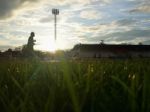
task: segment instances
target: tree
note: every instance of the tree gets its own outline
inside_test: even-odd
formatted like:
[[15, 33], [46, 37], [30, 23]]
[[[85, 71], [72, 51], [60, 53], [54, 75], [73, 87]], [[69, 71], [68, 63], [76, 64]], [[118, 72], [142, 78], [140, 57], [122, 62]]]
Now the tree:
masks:
[[143, 45], [143, 43], [141, 42], [139, 42], [138, 45]]
[[23, 48], [23, 46], [17, 46], [19, 47], [15, 47], [14, 51], [21, 51]]
[[12, 49], [10, 48], [5, 52], [12, 52]]

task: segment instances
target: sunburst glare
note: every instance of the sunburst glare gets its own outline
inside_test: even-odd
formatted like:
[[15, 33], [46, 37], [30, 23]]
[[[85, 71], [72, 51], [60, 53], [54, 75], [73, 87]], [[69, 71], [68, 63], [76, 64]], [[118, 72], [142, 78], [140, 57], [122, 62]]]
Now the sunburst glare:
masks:
[[45, 41], [40, 41], [42, 42], [38, 45], [34, 47], [37, 49], [39, 49], [43, 51], [47, 51], [54, 52], [58, 49], [57, 45], [55, 41], [50, 41], [50, 39], [46, 39]]

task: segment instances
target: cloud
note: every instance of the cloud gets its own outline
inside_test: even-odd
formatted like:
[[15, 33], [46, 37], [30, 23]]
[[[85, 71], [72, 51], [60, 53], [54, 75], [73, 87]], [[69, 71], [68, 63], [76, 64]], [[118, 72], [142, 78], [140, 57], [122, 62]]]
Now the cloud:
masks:
[[4, 51], [10, 48], [13, 48], [13, 46], [1, 45], [0, 46], [0, 51]]
[[83, 5], [88, 5], [93, 3], [106, 4], [107, 4], [112, 2], [112, 0], [58, 0], [52, 1], [54, 0], [48, 0], [52, 2], [48, 4], [55, 5], [77, 5], [77, 4], [82, 6]]
[[150, 1], [148, 0], [140, 0], [142, 1], [138, 0], [136, 1], [140, 4], [138, 5], [134, 8], [129, 10], [130, 13], [150, 13]]
[[[57, 15], [57, 20], [58, 24], [66, 24], [67, 21], [72, 19], [69, 18], [72, 18], [74, 16], [74, 12], [71, 12], [67, 10], [69, 9], [65, 10], [60, 10], [61, 13], [58, 17]], [[47, 23], [54, 22], [54, 15], [50, 14], [50, 15], [44, 17], [40, 17], [39, 22], [42, 23]]]
[[140, 13], [138, 12], [143, 13], [150, 13], [150, 6], [148, 5], [143, 5], [145, 6], [141, 6], [130, 10], [129, 12], [132, 13]]
[[116, 21], [113, 23], [119, 26], [129, 26], [134, 24], [138, 21], [134, 19], [121, 19]]
[[136, 22], [136, 20], [124, 19], [120, 19], [120, 20], [109, 22], [108, 23], [96, 24], [91, 26], [81, 25], [76, 28], [75, 27], [76, 32], [77, 32], [81, 33], [79, 32], [89, 33], [93, 33], [93, 35], [100, 35], [98, 34], [102, 35], [109, 34], [113, 32], [124, 31], [129, 31], [132, 27], [130, 29], [130, 26], [134, 25]]
[[80, 16], [80, 17], [84, 19], [95, 20], [100, 19], [102, 15], [97, 11], [95, 10], [83, 10], [85, 11], [81, 11]]
[[14, 16], [12, 15], [16, 15], [14, 14], [21, 9], [29, 9], [29, 7], [32, 8], [36, 8], [33, 5], [37, 4], [42, 5], [39, 3], [44, 3], [50, 6], [62, 6], [69, 5], [67, 6], [71, 5], [69, 6], [74, 5], [78, 5], [83, 6], [97, 2], [102, 4], [104, 3], [108, 3], [112, 0], [54, 0], [56, 1], [52, 0], [0, 0], [0, 19], [4, 19]]
[[143, 40], [144, 42], [145, 39], [149, 39], [150, 37], [150, 30], [144, 30], [140, 29], [142, 30], [138, 29], [133, 29], [129, 31], [116, 32], [104, 35], [104, 36], [93, 37], [93, 40], [98, 40], [103, 39], [107, 41], [119, 41], [117, 42], [121, 41], [119, 42], [126, 41], [132, 41], [132, 39], [134, 43], [134, 40]]
[[116, 40], [131, 40], [136, 38], [140, 38], [138, 37], [142, 38], [147, 37], [145, 38], [150, 38], [150, 30], [138, 30], [134, 29], [129, 31], [124, 32], [120, 32], [116, 33], [118, 32], [111, 34], [113, 38], [115, 36], [119, 38]]
[[49, 15], [48, 17], [44, 17], [39, 20], [40, 23], [47, 23], [55, 20], [51, 17]]
[[0, 19], [3, 19], [8, 18], [14, 15], [15, 11], [24, 7], [28, 7], [28, 6], [32, 7], [34, 3], [41, 1], [39, 0], [0, 0]]
[[148, 39], [142, 42], [144, 44], [150, 45], [150, 39]]

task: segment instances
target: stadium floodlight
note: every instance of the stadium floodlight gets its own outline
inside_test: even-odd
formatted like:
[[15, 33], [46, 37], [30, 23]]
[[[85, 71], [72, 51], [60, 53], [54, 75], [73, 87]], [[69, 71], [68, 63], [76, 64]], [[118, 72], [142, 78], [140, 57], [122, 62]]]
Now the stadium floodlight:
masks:
[[56, 42], [57, 36], [57, 15], [59, 15], [59, 9], [52, 9], [52, 13], [54, 16], [54, 34], [55, 36], [54, 37]]

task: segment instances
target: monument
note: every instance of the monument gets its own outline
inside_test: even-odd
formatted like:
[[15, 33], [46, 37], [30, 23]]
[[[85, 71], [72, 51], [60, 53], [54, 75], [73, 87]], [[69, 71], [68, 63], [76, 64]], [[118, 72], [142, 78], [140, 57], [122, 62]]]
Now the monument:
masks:
[[34, 47], [36, 40], [34, 40], [35, 33], [33, 32], [32, 31], [28, 39], [27, 45], [24, 46], [22, 50], [24, 56], [25, 56], [29, 57], [34, 56]]

